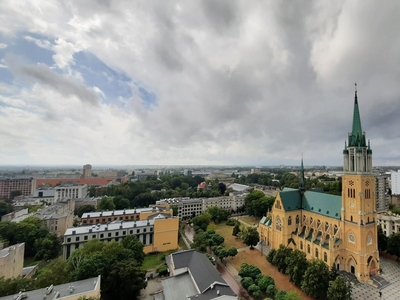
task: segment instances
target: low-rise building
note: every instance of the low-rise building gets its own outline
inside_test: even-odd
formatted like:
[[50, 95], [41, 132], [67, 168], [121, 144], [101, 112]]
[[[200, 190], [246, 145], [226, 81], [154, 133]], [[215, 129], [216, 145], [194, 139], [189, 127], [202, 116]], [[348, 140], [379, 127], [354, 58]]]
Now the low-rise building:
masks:
[[24, 262], [24, 250], [25, 244], [21, 242], [20, 244], [16, 244], [0, 250], [0, 277], [9, 278], [13, 278], [22, 275], [23, 266]]
[[63, 256], [66, 260], [75, 249], [82, 247], [85, 243], [93, 239], [99, 239], [104, 242], [119, 241], [127, 235], [136, 235], [144, 245], [143, 251], [147, 253], [159, 251], [161, 252], [176, 249], [178, 248], [178, 240], [179, 218], [166, 214], [160, 213], [149, 217], [147, 220], [127, 221], [117, 221], [107, 224], [101, 224], [85, 226], [75, 227], [67, 229], [64, 235], [63, 250]]
[[146, 220], [159, 214], [163, 214], [171, 216], [173, 215], [172, 209], [161, 207], [152, 206], [148, 208], [116, 210], [110, 211], [92, 212], [84, 213], [81, 218], [81, 225], [103, 224], [118, 221]]
[[17, 199], [14, 205], [17, 206], [36, 205], [40, 205], [45, 204], [50, 205], [55, 203], [55, 190], [52, 188], [47, 187], [43, 187], [41, 188], [35, 189], [33, 195], [20, 198]]
[[224, 299], [229, 300], [238, 299], [237, 295], [225, 281], [207, 257], [202, 253], [195, 250], [178, 251], [167, 256], [166, 261], [169, 269], [170, 277], [161, 280], [163, 286], [162, 297], [157, 297], [157, 299], [173, 300], [178, 299]]
[[100, 298], [101, 277], [100, 275], [97, 277], [89, 278], [84, 280], [76, 281], [54, 286], [52, 285], [48, 287], [30, 291], [22, 291], [15, 295], [0, 297], [0, 300], [7, 300], [24, 299], [26, 298], [30, 300], [54, 299], [71, 300], [77, 300], [84, 297], [89, 298], [89, 297]]
[[22, 216], [26, 215], [30, 212], [28, 212], [28, 208], [26, 208], [18, 211], [14, 211], [8, 214], [4, 215], [1, 217], [1, 221], [12, 221], [13, 219], [18, 218]]
[[87, 193], [87, 185], [85, 184], [80, 185], [78, 184], [63, 184], [54, 188], [55, 192], [55, 196], [54, 197], [56, 202], [60, 201], [62, 199], [71, 199], [82, 198], [86, 197]]

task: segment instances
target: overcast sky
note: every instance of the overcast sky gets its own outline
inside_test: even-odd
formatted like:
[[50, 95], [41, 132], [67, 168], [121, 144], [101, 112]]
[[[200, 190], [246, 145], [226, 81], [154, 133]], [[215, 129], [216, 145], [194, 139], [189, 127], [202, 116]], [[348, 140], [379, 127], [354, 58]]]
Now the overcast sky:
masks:
[[116, 164], [267, 165], [299, 165], [302, 153], [305, 165], [341, 165], [344, 142], [351, 128], [354, 98], [354, 83], [357, 82], [362, 127], [371, 143], [374, 165], [400, 165], [400, 1], [251, 1], [247, 0], [157, 1], [106, 0], [90, 1], [47, 1], [4, 0], [0, 5], [0, 164]]

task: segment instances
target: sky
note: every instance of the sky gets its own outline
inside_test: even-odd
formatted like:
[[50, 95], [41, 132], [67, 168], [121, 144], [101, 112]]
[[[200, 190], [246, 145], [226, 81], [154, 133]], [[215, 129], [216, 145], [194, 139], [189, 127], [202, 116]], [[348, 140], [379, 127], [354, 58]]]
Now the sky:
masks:
[[362, 127], [371, 143], [374, 165], [400, 165], [400, 25], [400, 2], [395, 0], [381, 1], [360, 0], [342, 1], [274, 1], [230, 0], [158, 1], [108, 0], [86, 1], [64, 0], [2, 0], [0, 8], [0, 164], [34, 164], [151, 165], [299, 165], [303, 155], [305, 165], [342, 166], [344, 143], [351, 129], [356, 81]]

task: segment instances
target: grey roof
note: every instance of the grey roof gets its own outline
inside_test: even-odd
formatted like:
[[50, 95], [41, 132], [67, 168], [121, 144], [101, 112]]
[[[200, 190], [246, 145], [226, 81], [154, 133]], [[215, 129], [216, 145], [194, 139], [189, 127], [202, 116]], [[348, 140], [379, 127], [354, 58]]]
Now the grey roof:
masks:
[[[175, 269], [187, 268], [200, 294], [196, 294], [196, 299], [212, 299], [217, 296], [216, 291], [219, 290], [221, 295], [229, 295], [236, 296], [236, 295], [224, 280], [210, 261], [203, 253], [195, 250], [189, 250], [185, 251], [182, 251], [171, 254], [170, 260], [172, 259]], [[210, 298], [211, 293], [214, 297]], [[170, 261], [169, 265], [172, 265]], [[194, 296], [195, 294], [189, 295]]]
[[[47, 299], [53, 299], [56, 292], [60, 292], [60, 298], [68, 296], [80, 294], [83, 296], [87, 292], [95, 290], [96, 286], [100, 283], [100, 276], [91, 278], [79, 281], [58, 285], [53, 287], [51, 294], [47, 295]], [[26, 292], [29, 300], [42, 300], [46, 294], [46, 290], [47, 289], [44, 288]], [[3, 297], [0, 297], [0, 300], [15, 300], [15, 294]], [[70, 286], [74, 287], [72, 294], [70, 291]]]
[[145, 212], [153, 212], [151, 211], [158, 212], [166, 210], [156, 207], [149, 207], [147, 208], [118, 210], [110, 211], [92, 212], [84, 213], [81, 218], [82, 219], [90, 217], [100, 217], [100, 216], [104, 217], [121, 215], [138, 213]]
[[[76, 234], [82, 234], [92, 232], [104, 232], [106, 227], [109, 231], [121, 229], [127, 229], [137, 227], [152, 226], [154, 225], [154, 221], [153, 219], [151, 220], [145, 220], [131, 221], [123, 222], [119, 221], [113, 222], [109, 224], [105, 224], [93, 225], [83, 226], [68, 228], [65, 233], [65, 236], [69, 235], [73, 235], [73, 231]], [[93, 231], [88, 231], [91, 229]]]
[[172, 299], [170, 300], [179, 299], [184, 299], [188, 296], [194, 295], [198, 294], [196, 287], [193, 282], [189, 273], [185, 273], [180, 275], [176, 276], [169, 277], [161, 281], [162, 283], [165, 298], [167, 300]]
[[235, 191], [242, 192], [247, 190], [251, 188], [250, 186], [240, 184], [236, 183], [232, 183], [234, 184], [229, 185], [228, 188], [232, 188]]

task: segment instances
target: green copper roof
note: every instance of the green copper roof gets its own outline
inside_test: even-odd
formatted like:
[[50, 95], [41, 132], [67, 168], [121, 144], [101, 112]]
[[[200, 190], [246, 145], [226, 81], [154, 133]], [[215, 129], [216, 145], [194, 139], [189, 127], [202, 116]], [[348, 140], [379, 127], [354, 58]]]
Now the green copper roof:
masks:
[[358, 104], [357, 91], [355, 91], [354, 109], [353, 116], [352, 132], [349, 135], [349, 140], [348, 145], [349, 147], [354, 146], [359, 146], [363, 147], [366, 146], [366, 141], [364, 132], [362, 130], [361, 121]]
[[302, 209], [336, 219], [340, 219], [341, 215], [342, 200], [340, 196], [326, 194], [314, 191], [306, 191], [303, 197], [303, 201], [301, 201], [301, 193], [299, 189], [284, 188], [280, 193], [280, 198], [281, 196], [283, 206], [285, 211], [291, 211], [301, 209], [301, 205], [303, 206]]

